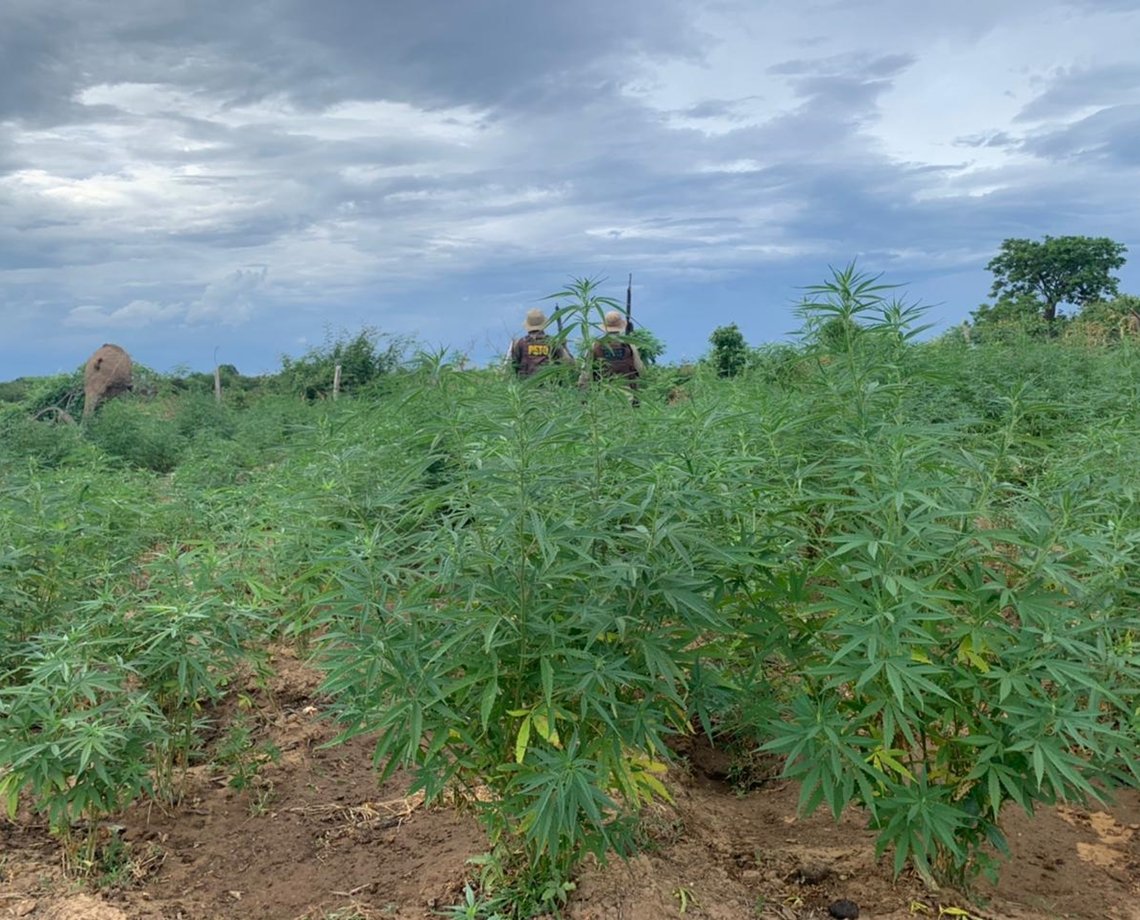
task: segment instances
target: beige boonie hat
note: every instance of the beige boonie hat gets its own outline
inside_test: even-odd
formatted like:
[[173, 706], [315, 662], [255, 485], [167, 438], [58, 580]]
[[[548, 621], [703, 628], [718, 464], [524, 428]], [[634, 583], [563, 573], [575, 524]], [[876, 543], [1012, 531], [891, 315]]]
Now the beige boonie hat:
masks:
[[527, 331], [535, 331], [544, 329], [547, 324], [547, 318], [542, 310], [535, 308], [527, 312], [524, 323], [524, 326]]
[[623, 332], [626, 327], [626, 317], [619, 311], [614, 310], [606, 313], [604, 319], [604, 329], [608, 332]]

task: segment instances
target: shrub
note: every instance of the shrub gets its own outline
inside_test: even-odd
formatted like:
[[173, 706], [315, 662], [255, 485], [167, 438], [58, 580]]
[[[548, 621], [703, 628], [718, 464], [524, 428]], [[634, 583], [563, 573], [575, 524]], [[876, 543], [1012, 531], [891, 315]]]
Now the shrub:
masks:
[[1123, 295], [1111, 301], [1091, 303], [1084, 307], [1065, 330], [1065, 336], [1078, 338], [1090, 344], [1103, 345], [1116, 343], [1129, 338], [1136, 339], [1135, 327], [1140, 320], [1140, 297]]
[[26, 384], [25, 394], [20, 404], [29, 416], [35, 416], [45, 410], [56, 408], [64, 410], [77, 419], [82, 412], [84, 391], [83, 367], [70, 374], [59, 374], [46, 377], [29, 379]]
[[635, 324], [634, 332], [628, 333], [629, 340], [636, 345], [645, 365], [650, 366], [655, 365], [665, 350], [665, 344], [653, 332], [642, 326]]
[[747, 365], [748, 357], [748, 349], [743, 336], [734, 322], [727, 326], [717, 327], [709, 337], [713, 348], [711, 359], [719, 377], [734, 377], [741, 373]]
[[3, 445], [3, 451], [13, 459], [27, 459], [46, 467], [58, 467], [81, 451], [83, 446], [81, 429], [76, 425], [57, 420], [52, 413], [39, 420], [35, 420], [18, 411], [0, 419], [0, 441]]
[[[74, 634], [40, 636], [18, 683], [10, 686], [0, 673], [0, 764], [0, 802], [9, 818], [14, 820], [21, 792], [30, 791], [33, 808], [47, 816], [50, 828], [63, 839], [68, 859], [80, 869], [93, 864], [97, 837], [95, 822], [124, 808], [138, 796], [151, 790], [151, 752], [166, 745], [165, 723], [147, 693], [127, 688], [135, 681], [131, 668], [121, 661], [109, 660], [77, 630]], [[86, 859], [77, 863], [79, 845], [86, 841]], [[82, 827], [79, 839], [73, 837], [72, 824]]]
[[1063, 314], [1058, 314], [1051, 323], [1042, 316], [1042, 305], [1031, 294], [1022, 296], [1001, 298], [991, 305], [983, 304], [970, 315], [973, 322], [969, 338], [974, 344], [991, 343], [1014, 344], [1028, 340], [1051, 339], [1060, 333], [1069, 320]]
[[231, 439], [236, 431], [236, 425], [232, 411], [224, 404], [219, 404], [212, 395], [198, 394], [188, 394], [173, 401], [175, 429], [181, 437], [189, 439]]
[[[277, 384], [285, 391], [310, 400], [332, 396], [336, 365], [341, 365], [341, 392], [351, 393], [395, 370], [401, 362], [406, 346], [405, 340], [386, 337], [373, 327], [364, 327], [353, 336], [343, 332], [335, 337], [330, 330], [323, 345], [312, 349], [300, 358], [282, 357], [282, 369], [277, 376]], [[380, 343], [386, 339], [386, 343], [382, 348]]]
[[[785, 696], [764, 678], [750, 695], [766, 749], [786, 756], [785, 774], [801, 781], [801, 807], [808, 812], [825, 803], [837, 817], [852, 800], [865, 808], [882, 850], [893, 849], [896, 872], [910, 860], [925, 877], [965, 885], [980, 871], [994, 868], [989, 847], [1005, 848], [998, 820], [1006, 802], [1031, 811], [1038, 802], [1101, 800], [1114, 783], [1140, 780], [1140, 749], [1132, 725], [1140, 695], [1140, 658], [1131, 642], [1140, 625], [1125, 573], [1132, 544], [1114, 536], [1128, 518], [1116, 502], [1071, 480], [1051, 495], [1010, 486], [1005, 471], [1018, 462], [1020, 414], [1013, 410], [995, 437], [962, 451], [970, 437], [954, 425], [923, 424], [908, 413], [908, 395], [925, 370], [902, 345], [915, 334], [918, 309], [902, 310], [884, 300], [873, 280], [850, 271], [819, 287], [806, 311], [866, 326], [845, 354], [816, 377], [804, 423], [816, 436], [805, 494], [816, 497], [817, 531], [795, 593], [772, 596], [785, 610], [788, 642], [780, 652], [795, 689]], [[772, 709], [770, 694], [785, 698]]]
[[102, 406], [97, 414], [87, 422], [86, 431], [91, 441], [107, 453], [139, 468], [161, 473], [171, 472], [177, 466], [186, 442], [173, 422], [157, 416], [151, 407], [144, 406], [138, 399], [119, 398]]
[[[668, 735], [688, 731], [688, 686], [711, 648], [697, 637], [721, 627], [714, 605], [716, 550], [693, 518], [717, 498], [663, 487], [670, 473], [647, 456], [609, 456], [605, 433], [630, 417], [629, 405], [600, 396], [587, 400], [585, 418], [569, 410], [580, 398], [555, 388], [540, 395], [508, 387], [503, 398], [470, 403], [459, 382], [447, 377], [417, 398], [439, 408], [429, 433], [451, 444], [449, 475], [422, 492], [410, 481], [389, 498], [412, 520], [434, 519], [434, 527], [372, 528], [324, 552], [338, 586], [322, 595], [324, 689], [351, 733], [378, 733], [375, 760], [387, 772], [406, 765], [431, 798], [453, 787], [475, 802], [475, 787], [490, 786], [491, 801], [477, 806], [492, 843], [494, 864], [518, 872], [516, 911], [556, 908], [577, 863], [585, 854], [630, 853], [634, 815], [642, 802], [666, 793], [660, 779]], [[412, 443], [421, 444], [425, 419], [419, 415]]]

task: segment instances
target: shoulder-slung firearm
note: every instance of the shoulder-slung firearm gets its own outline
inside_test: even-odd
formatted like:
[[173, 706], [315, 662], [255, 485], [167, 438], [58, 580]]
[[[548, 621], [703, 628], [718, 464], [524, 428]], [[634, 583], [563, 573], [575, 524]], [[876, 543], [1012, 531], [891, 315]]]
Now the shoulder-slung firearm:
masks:
[[625, 311], [626, 321], [626, 334], [631, 334], [634, 330], [634, 326], [631, 313], [632, 309], [632, 273], [630, 273], [627, 288]]

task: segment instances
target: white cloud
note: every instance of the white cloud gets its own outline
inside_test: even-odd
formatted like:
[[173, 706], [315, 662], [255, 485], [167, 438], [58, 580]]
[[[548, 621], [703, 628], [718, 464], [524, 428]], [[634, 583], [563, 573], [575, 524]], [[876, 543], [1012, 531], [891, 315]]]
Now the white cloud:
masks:
[[[231, 129], [262, 129], [325, 141], [349, 141], [373, 138], [427, 139], [468, 145], [494, 127], [487, 122], [485, 114], [467, 106], [455, 106], [428, 110], [407, 103], [382, 100], [355, 100], [338, 103], [318, 111], [300, 108], [286, 93], [276, 93], [253, 102], [233, 104], [172, 85], [127, 83], [93, 85], [76, 94], [76, 101], [85, 106], [110, 106], [137, 118], [161, 120], [194, 119]], [[209, 149], [210, 145], [191, 145], [198, 149]]]
[[256, 308], [256, 295], [266, 282], [268, 271], [267, 266], [256, 266], [248, 268], [236, 270], [220, 281], [209, 284], [200, 298], [191, 303], [185, 310], [185, 320], [188, 324], [215, 323], [231, 326], [241, 325], [249, 321]]
[[755, 159], [749, 158], [744, 158], [716, 163], [705, 163], [697, 166], [696, 171], [702, 173], [732, 173], [741, 174], [761, 172], [766, 165]]
[[183, 314], [184, 308], [180, 305], [166, 305], [144, 300], [134, 300], [121, 307], [109, 310], [99, 306], [87, 305], [74, 308], [68, 314], [64, 321], [65, 325], [85, 329], [139, 329], [177, 319]]
[[199, 297], [189, 302], [162, 303], [151, 300], [135, 299], [120, 307], [111, 308], [95, 305], [83, 305], [70, 309], [63, 321], [65, 326], [82, 329], [139, 330], [154, 326], [174, 324], [189, 326], [208, 324], [236, 326], [246, 323], [255, 314], [258, 291], [265, 285], [268, 274], [266, 266], [254, 266], [234, 271], [219, 281], [208, 284]]

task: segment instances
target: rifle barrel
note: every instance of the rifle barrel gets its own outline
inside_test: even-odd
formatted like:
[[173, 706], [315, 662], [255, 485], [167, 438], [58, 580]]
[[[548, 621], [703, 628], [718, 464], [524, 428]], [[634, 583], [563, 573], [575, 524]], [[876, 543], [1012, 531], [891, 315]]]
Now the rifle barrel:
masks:
[[626, 302], [625, 312], [626, 316], [626, 332], [629, 333], [634, 331], [632, 319], [632, 273], [630, 273], [628, 278]]

